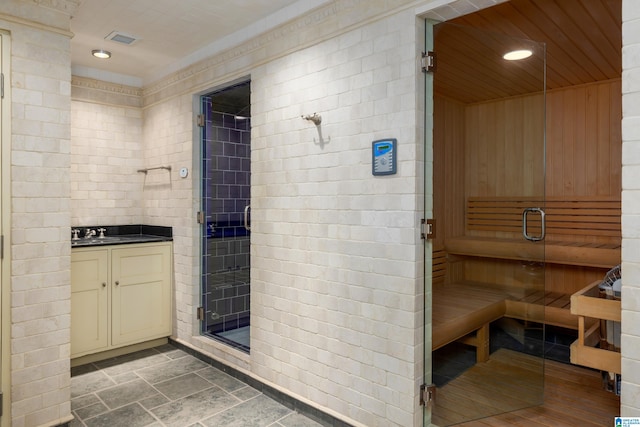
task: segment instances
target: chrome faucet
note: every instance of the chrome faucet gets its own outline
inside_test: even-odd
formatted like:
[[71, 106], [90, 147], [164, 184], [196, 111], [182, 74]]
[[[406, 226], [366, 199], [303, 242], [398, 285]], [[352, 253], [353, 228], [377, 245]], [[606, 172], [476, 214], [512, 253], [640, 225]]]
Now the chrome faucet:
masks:
[[78, 229], [72, 229], [72, 233], [73, 235], [72, 240], [79, 240], [79, 239], [78, 235], [80, 230]]
[[91, 229], [86, 229], [85, 232], [84, 238], [86, 239], [91, 238], [91, 237], [96, 235], [96, 231]]
[[96, 230], [100, 233], [99, 234], [98, 238], [105, 238], [105, 234], [104, 234], [106, 230], [105, 228], [99, 228]]

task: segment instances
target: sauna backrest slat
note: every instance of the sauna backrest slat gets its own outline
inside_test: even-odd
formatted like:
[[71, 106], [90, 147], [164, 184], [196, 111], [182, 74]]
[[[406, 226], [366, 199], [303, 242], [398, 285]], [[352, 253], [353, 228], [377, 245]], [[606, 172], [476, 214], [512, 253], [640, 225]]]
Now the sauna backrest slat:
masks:
[[[594, 197], [588, 198], [584, 197], [564, 199], [551, 198], [544, 200], [536, 198], [494, 197], [470, 197], [467, 202], [466, 225], [468, 231], [488, 231], [512, 233], [520, 233], [522, 229], [522, 214], [524, 209], [528, 207], [535, 207], [542, 208], [546, 215], [546, 232], [552, 237], [556, 235], [569, 236], [600, 236], [615, 240], [621, 238], [621, 229], [620, 225], [621, 207], [620, 200], [604, 197], [600, 198]], [[528, 227], [531, 233], [537, 232], [540, 227], [539, 215], [530, 215], [528, 219]]]

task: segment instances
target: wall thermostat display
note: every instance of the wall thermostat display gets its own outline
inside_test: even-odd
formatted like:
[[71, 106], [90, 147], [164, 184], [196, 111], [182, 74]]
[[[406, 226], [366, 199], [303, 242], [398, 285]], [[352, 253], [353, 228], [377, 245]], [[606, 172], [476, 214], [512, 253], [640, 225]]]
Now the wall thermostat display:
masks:
[[395, 174], [397, 169], [396, 164], [397, 152], [397, 140], [394, 138], [381, 140], [373, 141], [372, 146], [372, 171], [373, 175], [386, 175]]

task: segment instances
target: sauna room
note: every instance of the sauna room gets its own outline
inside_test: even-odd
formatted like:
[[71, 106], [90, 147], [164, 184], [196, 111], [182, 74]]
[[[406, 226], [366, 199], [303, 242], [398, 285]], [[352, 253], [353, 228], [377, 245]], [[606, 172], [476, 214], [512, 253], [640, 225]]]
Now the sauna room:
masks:
[[[600, 393], [609, 404], [599, 414], [583, 413], [584, 419], [608, 420], [620, 413], [616, 393], [620, 378], [619, 342], [614, 339], [620, 319], [620, 299], [602, 296], [601, 281], [619, 279], [621, 236], [621, 0], [514, 0], [433, 26], [435, 69], [432, 73], [434, 93], [433, 173], [434, 213], [437, 231], [433, 241], [433, 378], [439, 392], [434, 411], [434, 424], [447, 425], [541, 404], [549, 390], [544, 371], [555, 370], [568, 377], [584, 374], [591, 378], [580, 382], [586, 394]], [[461, 395], [474, 397], [461, 407]]]

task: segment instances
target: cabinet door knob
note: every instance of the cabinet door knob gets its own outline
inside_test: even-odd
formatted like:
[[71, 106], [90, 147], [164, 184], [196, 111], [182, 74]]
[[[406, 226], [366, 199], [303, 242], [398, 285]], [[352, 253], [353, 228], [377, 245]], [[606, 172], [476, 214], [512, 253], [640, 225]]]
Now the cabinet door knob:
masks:
[[119, 281], [115, 281], [115, 285], [118, 286], [119, 285]]
[[103, 288], [106, 287], [107, 283], [106, 285], [106, 282], [103, 282], [102, 285]]

